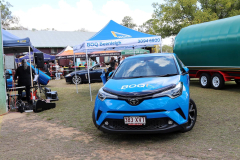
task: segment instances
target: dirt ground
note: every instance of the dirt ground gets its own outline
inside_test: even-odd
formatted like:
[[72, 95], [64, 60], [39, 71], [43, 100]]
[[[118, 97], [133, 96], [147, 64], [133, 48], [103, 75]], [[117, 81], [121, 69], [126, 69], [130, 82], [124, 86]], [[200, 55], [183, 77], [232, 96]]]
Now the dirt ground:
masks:
[[[142, 146], [138, 146], [134, 148], [129, 150], [128, 148], [114, 146], [110, 147], [101, 147], [101, 141], [97, 141], [90, 135], [84, 132], [79, 131], [75, 128], [67, 127], [48, 122], [47, 120], [42, 119], [38, 116], [33, 113], [22, 113], [14, 112], [3, 116], [2, 121], [0, 133], [0, 159], [67, 159], [71, 160], [80, 159], [180, 159], [189, 159], [189, 158], [176, 155], [176, 154], [164, 152], [160, 149], [156, 150], [152, 150], [147, 147]], [[128, 145], [127, 141], [121, 142], [121, 146]]]

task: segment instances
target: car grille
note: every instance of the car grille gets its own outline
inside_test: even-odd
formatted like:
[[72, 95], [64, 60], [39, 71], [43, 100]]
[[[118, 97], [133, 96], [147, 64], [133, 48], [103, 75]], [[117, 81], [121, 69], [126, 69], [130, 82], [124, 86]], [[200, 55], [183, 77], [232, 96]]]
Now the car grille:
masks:
[[[128, 125], [124, 124], [124, 120], [122, 119], [107, 119], [103, 122], [103, 126], [106, 128], [116, 130], [157, 130], [171, 126], [168, 123], [169, 118], [159, 118], [155, 119], [146, 119], [146, 125]], [[105, 124], [106, 121], [108, 121], [108, 125]]]

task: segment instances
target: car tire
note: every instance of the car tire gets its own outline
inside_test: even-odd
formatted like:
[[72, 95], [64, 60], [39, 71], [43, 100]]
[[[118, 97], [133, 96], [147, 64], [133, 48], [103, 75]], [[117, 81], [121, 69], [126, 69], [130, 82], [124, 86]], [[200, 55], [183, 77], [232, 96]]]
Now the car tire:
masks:
[[202, 88], [209, 88], [211, 85], [211, 78], [210, 74], [206, 73], [202, 73], [200, 76], [200, 77], [199, 81]]
[[217, 89], [222, 89], [224, 87], [225, 83], [225, 82], [222, 75], [218, 73], [214, 73], [216, 74], [213, 74], [211, 79], [213, 80], [211, 80], [212, 88]]
[[239, 85], [240, 85], [240, 79], [235, 79], [236, 84]]
[[182, 131], [183, 133], [186, 132], [190, 131], [194, 126], [196, 122], [197, 118], [197, 108], [195, 103], [191, 98], [189, 104], [188, 119], [187, 124], [185, 126]]
[[75, 84], [81, 84], [82, 82], [82, 80], [80, 76], [78, 75], [75, 76], [75, 74], [72, 78], [72, 83]]

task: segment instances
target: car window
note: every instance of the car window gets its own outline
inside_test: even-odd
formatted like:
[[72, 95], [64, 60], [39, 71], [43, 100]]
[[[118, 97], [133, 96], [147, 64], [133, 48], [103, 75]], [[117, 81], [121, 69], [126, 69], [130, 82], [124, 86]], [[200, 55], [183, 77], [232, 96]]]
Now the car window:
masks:
[[93, 66], [92, 69], [93, 70], [101, 69], [100, 65], [96, 64], [98, 65]]
[[156, 56], [144, 57], [132, 58], [124, 60], [121, 65], [120, 65], [113, 78], [117, 79], [122, 78], [130, 78], [143, 77], [162, 76], [169, 74], [178, 74], [178, 72], [175, 61], [174, 62], [173, 56], [169, 55], [170, 56]]

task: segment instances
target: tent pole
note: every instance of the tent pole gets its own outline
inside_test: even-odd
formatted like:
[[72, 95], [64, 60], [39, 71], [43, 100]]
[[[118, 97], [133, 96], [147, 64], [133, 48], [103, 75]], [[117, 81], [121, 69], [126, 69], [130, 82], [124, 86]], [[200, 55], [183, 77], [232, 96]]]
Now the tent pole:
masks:
[[[30, 49], [30, 45], [29, 48], [29, 52], [30, 66], [30, 71], [31, 77], [30, 75], [31, 79], [31, 86], [32, 98], [33, 96], [33, 80], [32, 82], [33, 79], [32, 74], [31, 61]], [[33, 98], [32, 101], [32, 103], [34, 99], [35, 101], [35, 98]]]
[[[76, 73], [76, 65], [75, 52], [74, 53], [74, 61], [75, 73], [75, 83], [77, 78]], [[76, 88], [78, 94], [78, 87], [76, 82]]]
[[86, 51], [86, 57], [87, 61], [86, 59], [87, 63], [88, 75], [89, 84], [90, 94], [91, 101], [92, 101], [92, 97], [91, 88], [90, 79], [89, 68], [89, 64], [88, 59], [87, 48]]
[[161, 54], [162, 52], [162, 36], [161, 38], [160, 44], [161, 50]]

